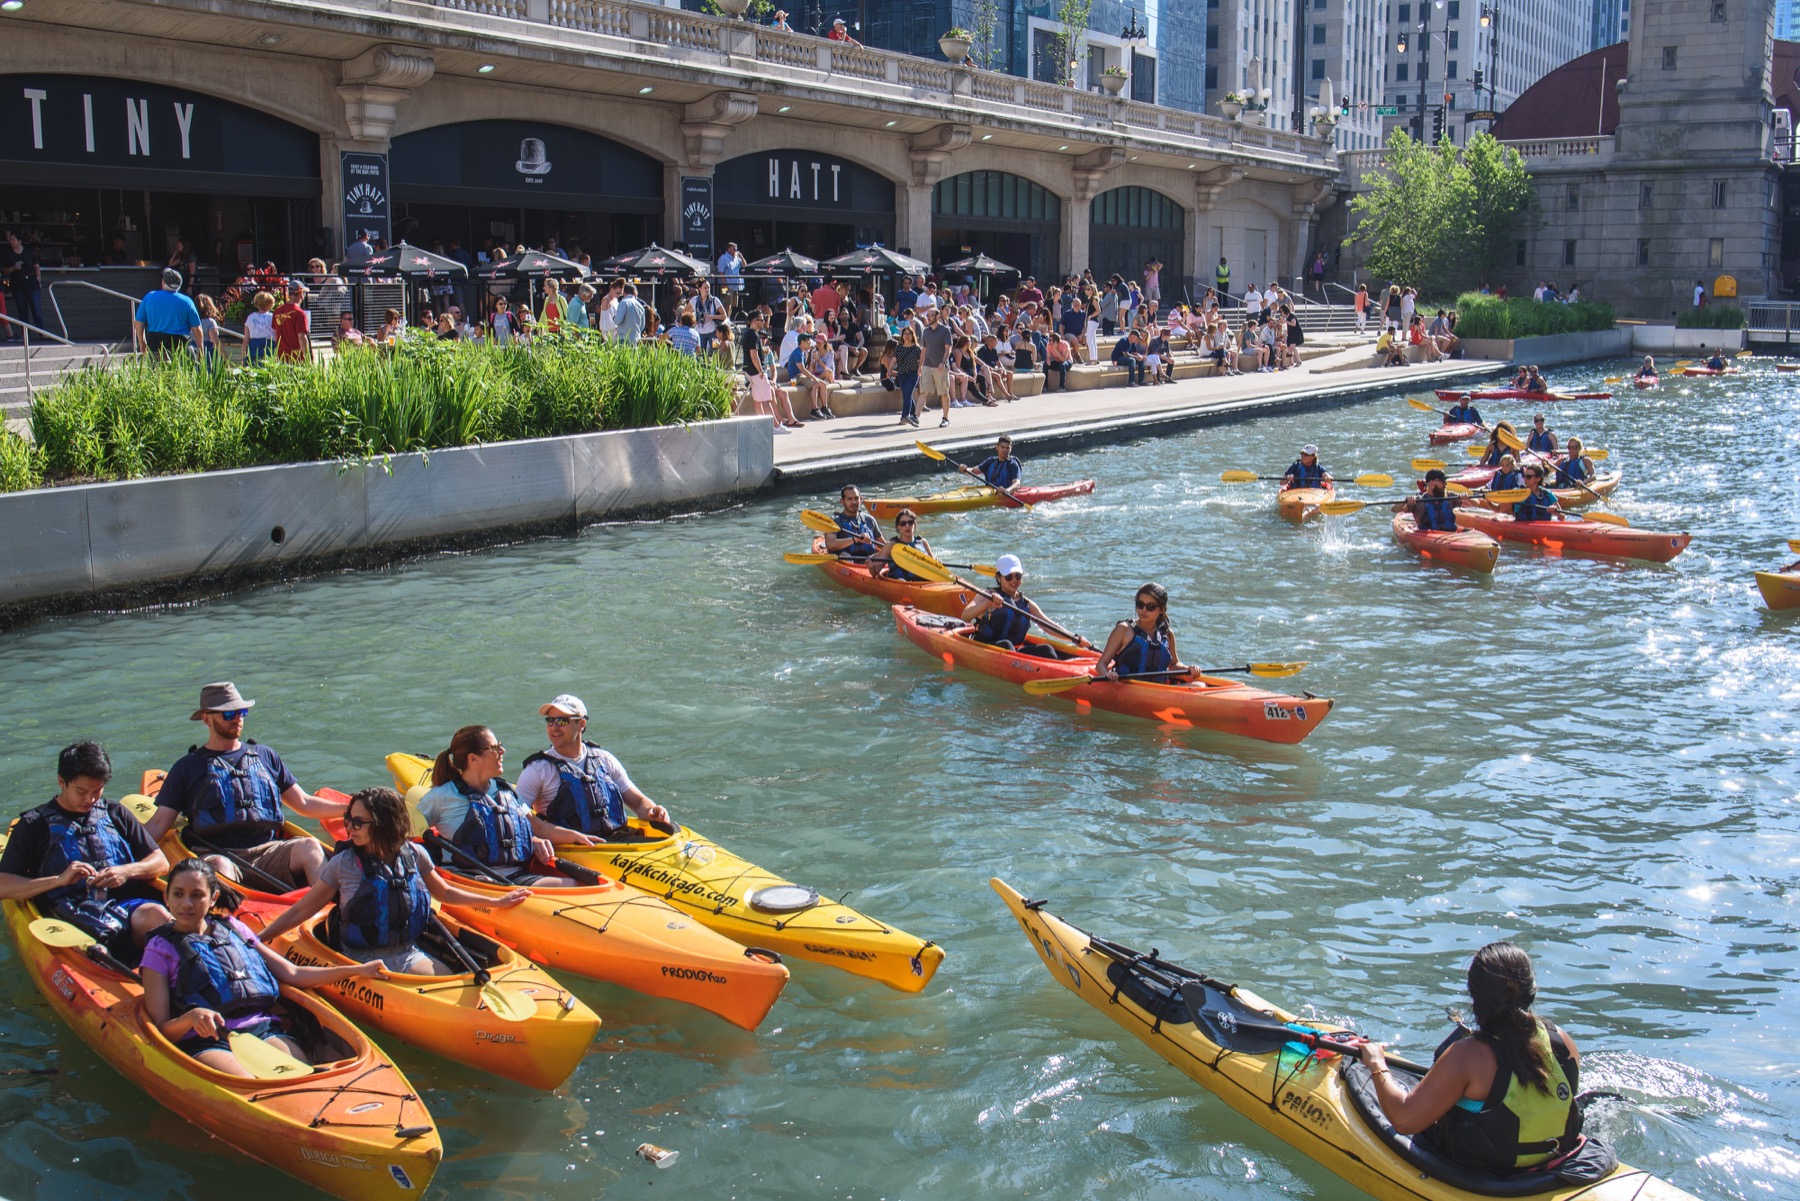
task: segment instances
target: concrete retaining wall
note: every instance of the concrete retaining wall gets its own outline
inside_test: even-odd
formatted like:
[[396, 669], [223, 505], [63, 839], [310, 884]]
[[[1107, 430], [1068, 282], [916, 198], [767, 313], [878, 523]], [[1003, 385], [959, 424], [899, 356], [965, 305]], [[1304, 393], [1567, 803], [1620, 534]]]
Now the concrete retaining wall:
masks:
[[1501, 360], [1513, 363], [1546, 366], [1624, 355], [1632, 351], [1632, 332], [1629, 327], [1607, 330], [1509, 340], [1464, 339], [1463, 352], [1468, 358]]
[[85, 608], [107, 595], [168, 594], [284, 570], [357, 560], [362, 554], [506, 531], [570, 531], [610, 515], [664, 508], [764, 488], [773, 477], [773, 438], [767, 419], [753, 416], [695, 425], [619, 431], [400, 455], [372, 464], [307, 463], [0, 494], [0, 619], [36, 610]]
[[1633, 352], [1640, 354], [1702, 355], [1720, 346], [1730, 353], [1743, 349], [1746, 343], [1746, 331], [1740, 330], [1679, 329], [1669, 325], [1640, 325], [1631, 327]]

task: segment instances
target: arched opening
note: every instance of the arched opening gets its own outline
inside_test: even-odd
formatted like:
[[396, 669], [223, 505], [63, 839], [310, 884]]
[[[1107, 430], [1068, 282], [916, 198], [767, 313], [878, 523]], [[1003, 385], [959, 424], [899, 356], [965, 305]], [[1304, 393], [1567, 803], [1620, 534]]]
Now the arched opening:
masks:
[[940, 181], [933, 190], [932, 208], [933, 218], [932, 259], [935, 266], [982, 252], [1042, 281], [1051, 280], [1057, 267], [1062, 219], [1060, 197], [1039, 184], [1010, 173], [983, 170], [963, 173]]
[[1164, 308], [1181, 301], [1190, 283], [1184, 258], [1185, 211], [1174, 199], [1151, 189], [1127, 185], [1096, 195], [1090, 209], [1089, 260], [1097, 278], [1105, 280], [1115, 273], [1124, 279], [1146, 284], [1146, 266], [1157, 261], [1163, 264], [1156, 277]]

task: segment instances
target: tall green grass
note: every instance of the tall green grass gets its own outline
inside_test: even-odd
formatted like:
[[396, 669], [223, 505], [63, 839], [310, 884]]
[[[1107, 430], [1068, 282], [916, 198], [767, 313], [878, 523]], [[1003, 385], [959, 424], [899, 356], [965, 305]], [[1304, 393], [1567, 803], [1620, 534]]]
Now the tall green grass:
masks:
[[1470, 292], [1458, 296], [1455, 307], [1458, 314], [1456, 333], [1461, 338], [1506, 340], [1548, 335], [1611, 329], [1615, 323], [1614, 306], [1601, 302], [1582, 301], [1572, 304], [1538, 302], [1528, 297], [1502, 300], [1494, 296]]
[[727, 416], [734, 406], [730, 376], [711, 360], [691, 358], [661, 346], [624, 347], [581, 334], [500, 348], [413, 336], [391, 351], [354, 349], [322, 362], [205, 367], [188, 358], [135, 359], [112, 371], [91, 368], [72, 375], [33, 404], [30, 421], [36, 449], [0, 445], [0, 490], [16, 490], [60, 481], [129, 478], [274, 463], [351, 459], [496, 441], [699, 421]]
[[1734, 305], [1712, 305], [1702, 309], [1689, 309], [1678, 316], [1675, 324], [1677, 328], [1736, 330], [1746, 326], [1744, 309]]

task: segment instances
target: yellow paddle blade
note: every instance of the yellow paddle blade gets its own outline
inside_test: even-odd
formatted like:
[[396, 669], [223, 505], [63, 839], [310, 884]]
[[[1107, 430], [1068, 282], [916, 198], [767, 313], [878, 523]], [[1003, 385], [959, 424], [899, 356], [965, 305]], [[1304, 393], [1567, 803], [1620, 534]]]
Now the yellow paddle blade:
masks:
[[255, 1077], [263, 1079], [284, 1079], [311, 1074], [314, 1067], [295, 1058], [280, 1048], [262, 1039], [241, 1031], [229, 1033], [227, 1040], [231, 1051], [241, 1065]]
[[143, 794], [134, 793], [122, 797], [119, 802], [122, 806], [126, 808], [141, 822], [148, 822], [154, 813], [155, 804], [152, 798]]
[[1090, 676], [1072, 676], [1061, 678], [1037, 679], [1025, 681], [1022, 686], [1025, 692], [1032, 695], [1047, 695], [1057, 693], [1097, 682]]
[[94, 945], [96, 940], [84, 931], [67, 922], [51, 918], [37, 918], [30, 922], [28, 928], [31, 934], [48, 947], [79, 948]]
[[1468, 458], [1482, 458], [1487, 452], [1486, 447], [1481, 445], [1473, 445], [1465, 447], [1465, 453]]
[[1391, 487], [1394, 483], [1393, 476], [1381, 473], [1366, 473], [1355, 477], [1354, 482], [1357, 486], [1370, 487]]
[[1800, 553], [1800, 539], [1788, 539], [1787, 544], [1790, 551], [1796, 553]]
[[1447, 470], [1449, 465], [1446, 461], [1428, 458], [1416, 458], [1411, 460], [1411, 466], [1414, 471], [1427, 472], [1433, 470]]
[[1466, 485], [1453, 482], [1446, 482], [1446, 491], [1452, 494], [1465, 496], [1471, 494], [1471, 489]]
[[795, 565], [815, 565], [836, 562], [837, 556], [826, 554], [819, 554], [795, 552], [788, 552], [783, 555], [784, 562]]
[[1436, 407], [1418, 398], [1407, 398], [1407, 403], [1412, 407], [1421, 411], [1436, 414], [1440, 411]]
[[1682, 369], [1691, 366], [1694, 361], [1692, 360], [1681, 360], [1674, 363], [1673, 367], [1677, 369]]
[[1516, 452], [1523, 451], [1526, 445], [1525, 441], [1510, 430], [1504, 429], [1498, 429], [1497, 434], [1499, 442]]
[[1249, 674], [1263, 678], [1284, 678], [1297, 674], [1308, 666], [1307, 661], [1282, 663], [1254, 663], [1249, 665]]
[[480, 998], [488, 1010], [503, 1021], [514, 1022], [525, 1022], [535, 1017], [537, 1008], [535, 1002], [520, 994], [505, 991], [490, 981], [480, 988]]
[[908, 572], [934, 582], [950, 582], [952, 578], [951, 572], [939, 561], [902, 542], [892, 545], [891, 551], [892, 559]]
[[1350, 500], [1335, 500], [1325, 502], [1318, 506], [1320, 512], [1329, 515], [1346, 515], [1355, 513], [1366, 507], [1369, 502]]
[[1513, 504], [1525, 500], [1530, 494], [1527, 489], [1521, 488], [1489, 492], [1485, 494], [1485, 499], [1496, 504]]
[[802, 511], [800, 516], [802, 523], [806, 528], [823, 533], [840, 533], [837, 523], [831, 517], [818, 511], [808, 509]]
[[1597, 448], [1593, 449], [1588, 449], [1583, 452], [1586, 457], [1596, 462], [1604, 461], [1608, 458], [1610, 454], [1609, 450], [1602, 448]]
[[1583, 520], [1593, 521], [1606, 524], [1624, 527], [1629, 527], [1629, 522], [1625, 517], [1615, 514], [1603, 512], [1586, 512], [1581, 515]]
[[926, 456], [940, 462], [947, 461], [947, 455], [926, 444], [921, 439], [915, 442], [916, 447]]
[[1620, 376], [1618, 377], [1607, 377], [1602, 381], [1608, 385], [1615, 385], [1625, 382], [1626, 377]]
[[1253, 472], [1244, 470], [1233, 470], [1222, 473], [1220, 478], [1222, 482], [1233, 483], [1255, 482], [1259, 477]]
[[1735, 357], [1740, 359], [1745, 358], [1754, 357], [1754, 351], [1746, 349], [1736, 353]]

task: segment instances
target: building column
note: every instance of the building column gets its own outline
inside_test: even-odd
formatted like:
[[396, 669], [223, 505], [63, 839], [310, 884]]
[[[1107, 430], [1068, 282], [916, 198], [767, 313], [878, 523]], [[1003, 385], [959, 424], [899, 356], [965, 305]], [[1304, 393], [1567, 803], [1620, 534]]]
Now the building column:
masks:
[[905, 184], [896, 188], [897, 209], [895, 227], [895, 249], [917, 258], [929, 259], [932, 242], [932, 199], [934, 185]]
[[[714, 93], [684, 106], [681, 126], [684, 156], [681, 162], [665, 164], [663, 175], [664, 202], [660, 243], [666, 245], [682, 240], [686, 224], [684, 217], [683, 176], [711, 178], [717, 164], [725, 157], [726, 143], [733, 127], [747, 122], [759, 113], [759, 101], [755, 93], [723, 91]], [[717, 247], [708, 247], [708, 260], [717, 258]]]
[[1300, 293], [1304, 294], [1305, 281], [1308, 264], [1307, 255], [1319, 208], [1335, 187], [1333, 180], [1323, 179], [1295, 185], [1292, 200], [1292, 219], [1284, 225], [1283, 236], [1291, 242], [1282, 258], [1293, 266], [1290, 278], [1297, 278]]
[[1063, 204], [1062, 252], [1065, 261], [1063, 274], [1078, 274], [1090, 265], [1090, 236], [1091, 202], [1098, 195], [1111, 172], [1126, 160], [1124, 148], [1103, 146], [1074, 159], [1074, 193]]
[[904, 196], [897, 194], [901, 209], [896, 215], [896, 238], [909, 254], [926, 261], [930, 260], [933, 231], [931, 196], [936, 184], [943, 178], [946, 163], [951, 154], [967, 146], [972, 136], [971, 126], [959, 124], [943, 124], [908, 137], [908, 151], [912, 166], [913, 182], [902, 189]]
[[1219, 203], [1225, 190], [1244, 177], [1246, 170], [1242, 166], [1220, 165], [1196, 174], [1192, 273], [1199, 288], [1212, 286], [1215, 278], [1216, 260], [1212, 257], [1210, 244], [1206, 234], [1210, 216]]
[[[427, 52], [408, 47], [380, 45], [341, 65], [342, 83], [336, 88], [345, 109], [344, 134], [320, 138], [322, 210], [321, 225], [334, 231], [334, 244], [326, 256], [331, 259], [342, 253], [345, 243], [344, 207], [347, 201], [341, 154], [347, 150], [386, 156], [400, 105], [435, 74], [435, 59]], [[391, 193], [382, 202], [391, 215]]]

